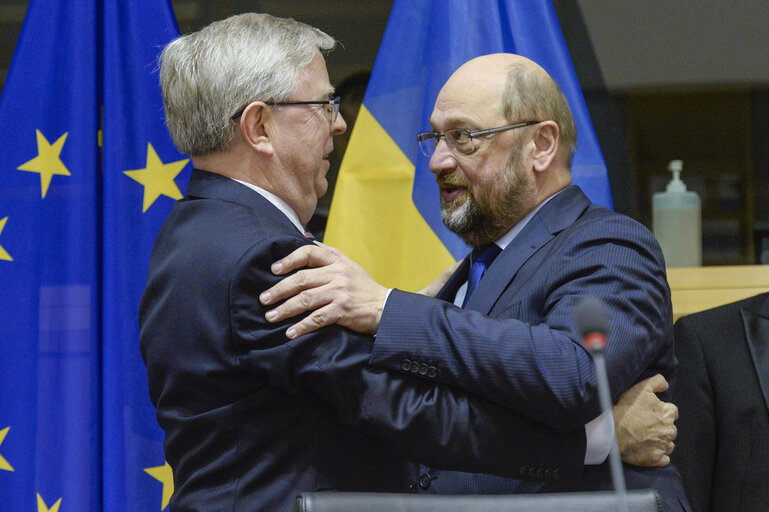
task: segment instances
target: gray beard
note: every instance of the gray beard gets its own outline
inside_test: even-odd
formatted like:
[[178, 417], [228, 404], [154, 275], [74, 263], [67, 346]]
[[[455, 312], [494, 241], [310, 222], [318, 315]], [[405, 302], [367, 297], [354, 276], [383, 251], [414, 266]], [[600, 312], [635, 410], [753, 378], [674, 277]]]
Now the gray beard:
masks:
[[508, 230], [513, 224], [508, 225], [506, 218], [496, 218], [488, 212], [484, 212], [474, 197], [469, 196], [462, 205], [450, 212], [448, 208], [441, 206], [441, 217], [448, 229], [460, 236], [469, 246], [476, 247], [494, 242]]
[[449, 209], [448, 205], [441, 204], [441, 217], [447, 228], [461, 237], [468, 245], [476, 247], [494, 242], [525, 216], [535, 205], [533, 201], [534, 194], [533, 185], [525, 176], [514, 172], [508, 166], [507, 173], [497, 186], [497, 194], [484, 200], [490, 203], [482, 205], [470, 193], [464, 203], [454, 209]]
[[513, 149], [498, 180], [494, 183], [478, 189], [480, 203], [469, 189], [465, 202], [460, 206], [450, 210], [450, 205], [441, 204], [441, 217], [447, 228], [461, 237], [468, 245], [476, 247], [494, 242], [525, 216], [535, 205], [533, 201], [536, 194], [533, 182], [526, 174], [518, 170], [521, 164], [521, 146], [520, 141]]
[[442, 220], [449, 230], [461, 236], [473, 228], [473, 219], [477, 217], [478, 211], [477, 204], [473, 197], [468, 197], [462, 205], [452, 211], [442, 205], [441, 210], [441, 216]]

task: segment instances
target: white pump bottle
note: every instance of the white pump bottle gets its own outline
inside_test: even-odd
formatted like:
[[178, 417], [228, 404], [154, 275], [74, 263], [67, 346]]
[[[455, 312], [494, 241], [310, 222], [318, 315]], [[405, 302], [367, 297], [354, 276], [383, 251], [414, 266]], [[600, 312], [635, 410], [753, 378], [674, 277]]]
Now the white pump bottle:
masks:
[[701, 250], [701, 202], [699, 196], [694, 191], [687, 191], [686, 186], [680, 177], [684, 162], [680, 160], [672, 160], [667, 169], [673, 173], [673, 178], [668, 184], [665, 192], [655, 193], [652, 200], [653, 231], [662, 248], [667, 267], [675, 267], [698, 266], [702, 264]]

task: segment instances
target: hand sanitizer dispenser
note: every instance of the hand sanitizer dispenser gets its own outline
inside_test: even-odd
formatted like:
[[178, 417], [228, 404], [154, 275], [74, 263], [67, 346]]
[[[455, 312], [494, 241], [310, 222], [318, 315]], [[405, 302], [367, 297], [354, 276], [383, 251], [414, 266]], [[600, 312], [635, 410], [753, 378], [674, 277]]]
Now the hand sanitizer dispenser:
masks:
[[686, 186], [680, 177], [683, 165], [682, 160], [672, 160], [667, 169], [673, 173], [673, 178], [667, 185], [666, 191], [653, 194], [652, 202], [653, 232], [660, 244], [665, 258], [666, 266], [670, 267], [701, 266], [701, 202], [699, 197], [694, 191], [687, 191]]

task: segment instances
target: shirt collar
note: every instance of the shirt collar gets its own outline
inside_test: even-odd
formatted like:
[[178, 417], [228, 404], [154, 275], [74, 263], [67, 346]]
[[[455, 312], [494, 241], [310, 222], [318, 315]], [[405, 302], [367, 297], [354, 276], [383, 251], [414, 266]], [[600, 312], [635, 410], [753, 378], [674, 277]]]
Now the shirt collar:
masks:
[[283, 213], [301, 233], [305, 233], [305, 231], [296, 212], [283, 200], [274, 194], [262, 188], [247, 182], [232, 178], [235, 181], [242, 184], [260, 194]]

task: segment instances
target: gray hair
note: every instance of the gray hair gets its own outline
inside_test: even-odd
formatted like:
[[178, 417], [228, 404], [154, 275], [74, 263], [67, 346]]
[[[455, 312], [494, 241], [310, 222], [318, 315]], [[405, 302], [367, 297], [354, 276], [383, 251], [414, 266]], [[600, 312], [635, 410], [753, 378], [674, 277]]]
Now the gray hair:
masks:
[[253, 101], [285, 101], [296, 87], [298, 73], [307, 66], [318, 52], [326, 53], [335, 47], [337, 41], [320, 30], [289, 18], [279, 18], [267, 14], [245, 13], [215, 22], [196, 32], [179, 37], [167, 45], [159, 57], [161, 87], [163, 94], [166, 122], [175, 145], [181, 153], [197, 156], [227, 151], [233, 143], [237, 126], [231, 119], [232, 115]]
[[541, 121], [552, 120], [558, 125], [560, 134], [560, 142], [567, 150], [570, 163], [577, 146], [577, 131], [575, 122], [567, 100], [557, 83], [543, 70], [527, 68], [525, 65], [516, 63], [510, 66], [508, 73], [508, 78], [502, 98], [504, 114], [509, 123], [533, 120]]

